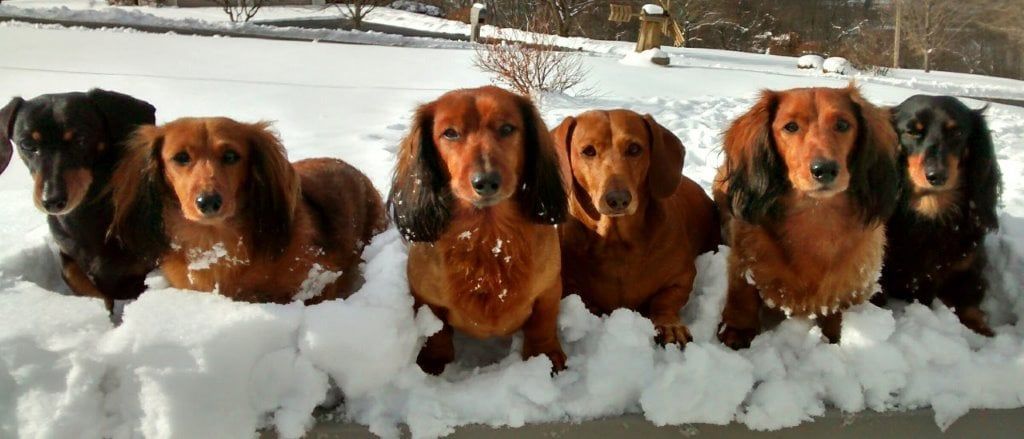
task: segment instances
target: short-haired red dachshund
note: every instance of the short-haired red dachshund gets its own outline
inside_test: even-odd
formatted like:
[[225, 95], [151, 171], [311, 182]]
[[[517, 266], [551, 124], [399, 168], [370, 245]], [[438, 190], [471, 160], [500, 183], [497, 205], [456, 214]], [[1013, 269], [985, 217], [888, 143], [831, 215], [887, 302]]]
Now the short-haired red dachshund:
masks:
[[244, 124], [227, 118], [183, 118], [161, 126], [144, 127], [135, 134], [126, 157], [117, 170], [112, 181], [115, 212], [112, 233], [129, 244], [161, 249], [159, 265], [172, 287], [213, 292], [241, 301], [287, 303], [297, 299], [312, 303], [349, 295], [360, 280], [359, 269], [362, 248], [384, 225], [383, 202], [367, 177], [351, 166], [337, 159], [308, 159], [291, 164], [282, 145], [267, 123]]
[[900, 138], [901, 156], [905, 165], [904, 188], [899, 206], [888, 224], [888, 248], [881, 281], [885, 295], [929, 304], [937, 297], [954, 311], [964, 325], [981, 335], [994, 336], [980, 305], [988, 286], [983, 273], [987, 261], [983, 245], [985, 235], [998, 227], [997, 206], [1001, 189], [1001, 175], [990, 135], [982, 110], [971, 110], [954, 97], [916, 95], [892, 109], [893, 121]]
[[556, 371], [564, 368], [566, 359], [557, 335], [557, 319], [562, 290], [559, 238], [555, 225], [563, 221], [566, 213], [566, 197], [557, 156], [546, 127], [530, 100], [494, 86], [452, 91], [416, 110], [411, 131], [401, 145], [389, 201], [390, 213], [404, 237], [411, 242], [407, 270], [411, 291], [418, 305], [426, 304], [444, 323], [443, 329], [428, 338], [416, 361], [427, 373], [438, 374], [454, 359], [453, 328], [477, 338], [505, 336], [520, 330], [524, 332], [523, 358], [546, 354]]
[[51, 234], [60, 252], [63, 279], [75, 295], [101, 298], [110, 311], [115, 300], [135, 299], [145, 288], [144, 279], [157, 265], [148, 248], [125, 246], [115, 240], [106, 240], [106, 232], [112, 221], [112, 202], [105, 190], [116, 165], [125, 153], [125, 142], [137, 126], [155, 123], [155, 108], [147, 102], [117, 92], [95, 89], [90, 91], [42, 95], [28, 100], [16, 97], [0, 110], [0, 173], [10, 161], [14, 145], [34, 180], [33, 198], [38, 209], [45, 213]]
[[747, 347], [761, 329], [761, 307], [782, 311], [787, 315], [815, 319], [829, 342], [839, 341], [843, 309], [868, 300], [878, 289], [885, 244], [885, 223], [896, 206], [899, 183], [896, 156], [897, 139], [887, 112], [864, 100], [856, 87], [840, 88], [811, 88], [763, 92], [758, 102], [727, 129], [724, 142], [726, 160], [715, 179], [715, 196], [724, 215], [731, 251], [728, 261], [728, 293], [718, 337], [725, 344], [735, 349]]
[[572, 177], [569, 206], [572, 217], [560, 229], [566, 294], [578, 293], [589, 308], [599, 313], [609, 313], [620, 307], [640, 311], [654, 322], [659, 342], [684, 344], [691, 340], [688, 329], [679, 318], [679, 312], [689, 299], [697, 272], [695, 260], [698, 255], [716, 249], [720, 241], [717, 213], [712, 201], [696, 183], [681, 175], [685, 153], [684, 146], [674, 134], [660, 125], [649, 115], [644, 116], [628, 110], [591, 111], [566, 119], [553, 132], [554, 139], [567, 158]]

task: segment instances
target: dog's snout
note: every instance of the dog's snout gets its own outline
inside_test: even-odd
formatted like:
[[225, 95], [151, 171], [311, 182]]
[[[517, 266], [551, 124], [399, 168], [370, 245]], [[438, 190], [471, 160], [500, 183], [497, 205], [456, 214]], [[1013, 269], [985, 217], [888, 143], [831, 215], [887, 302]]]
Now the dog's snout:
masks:
[[204, 193], [196, 198], [196, 205], [202, 214], [209, 216], [219, 212], [223, 204], [223, 200], [220, 194], [216, 193]]
[[55, 183], [46, 183], [43, 187], [40, 202], [44, 210], [45, 210], [49, 213], [56, 213], [66, 209], [68, 202], [68, 197], [66, 189], [60, 185]]
[[836, 178], [838, 176], [839, 166], [837, 162], [833, 160], [823, 159], [815, 159], [810, 166], [810, 171], [815, 180], [821, 183], [826, 184], [832, 183]]
[[482, 197], [489, 197], [495, 195], [499, 190], [502, 180], [501, 174], [494, 171], [488, 172], [478, 172], [473, 175], [471, 183], [476, 193]]
[[612, 210], [619, 212], [626, 210], [629, 206], [632, 200], [632, 194], [627, 190], [615, 190], [607, 192], [604, 196], [605, 202]]

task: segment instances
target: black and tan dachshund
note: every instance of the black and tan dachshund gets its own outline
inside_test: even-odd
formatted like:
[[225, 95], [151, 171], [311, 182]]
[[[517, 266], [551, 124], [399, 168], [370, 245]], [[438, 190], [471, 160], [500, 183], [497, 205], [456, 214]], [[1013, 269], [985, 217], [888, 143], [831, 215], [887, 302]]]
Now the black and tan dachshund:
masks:
[[156, 266], [154, 256], [141, 249], [128, 250], [106, 235], [112, 218], [112, 207], [106, 187], [111, 175], [123, 152], [123, 143], [138, 126], [155, 123], [155, 108], [148, 103], [120, 93], [95, 89], [90, 91], [43, 95], [30, 100], [14, 97], [0, 112], [0, 173], [5, 169], [15, 147], [34, 179], [34, 201], [36, 206], [47, 215], [50, 230], [60, 250], [63, 278], [76, 295], [102, 298], [108, 308], [112, 310], [113, 300], [134, 299], [144, 290], [144, 277]]
[[[979, 305], [987, 289], [983, 273], [986, 261], [983, 243], [986, 233], [999, 227], [996, 210], [1001, 190], [1001, 174], [982, 110], [971, 110], [954, 97], [916, 95], [892, 109], [893, 123], [899, 135], [901, 156], [905, 169], [903, 191], [898, 209], [888, 222], [888, 248], [881, 281], [883, 291], [887, 296], [929, 304], [937, 297], [954, 310], [962, 323], [977, 333], [989, 336], [994, 335]], [[884, 302], [884, 295], [874, 302]]]

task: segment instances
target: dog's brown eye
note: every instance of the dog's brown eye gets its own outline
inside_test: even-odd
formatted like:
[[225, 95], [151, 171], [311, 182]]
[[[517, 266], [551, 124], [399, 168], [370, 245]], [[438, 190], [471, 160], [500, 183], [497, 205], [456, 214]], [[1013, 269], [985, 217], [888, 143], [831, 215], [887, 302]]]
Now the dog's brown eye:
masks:
[[506, 137], [510, 135], [515, 131], [515, 127], [509, 124], [503, 124], [499, 129], [499, 135], [502, 137]]
[[222, 159], [224, 163], [229, 165], [237, 163], [241, 159], [240, 155], [236, 152], [232, 150], [227, 150], [224, 154]]
[[187, 165], [190, 161], [190, 157], [188, 153], [184, 152], [179, 152], [172, 157], [173, 161], [180, 165]]
[[441, 134], [447, 139], [452, 140], [456, 140], [459, 138], [459, 134], [456, 130], [452, 128], [448, 128]]
[[590, 157], [596, 156], [597, 152], [595, 147], [591, 145], [587, 145], [582, 151], [582, 155]]
[[783, 127], [787, 132], [794, 133], [798, 131], [799, 127], [797, 123], [795, 122], [789, 122]]
[[637, 156], [641, 154], [642, 152], [642, 148], [639, 144], [633, 143], [632, 143], [627, 147], [626, 154], [628, 156]]
[[835, 126], [835, 130], [839, 132], [845, 132], [849, 130], [850, 128], [850, 124], [846, 120], [840, 119], [836, 122]]

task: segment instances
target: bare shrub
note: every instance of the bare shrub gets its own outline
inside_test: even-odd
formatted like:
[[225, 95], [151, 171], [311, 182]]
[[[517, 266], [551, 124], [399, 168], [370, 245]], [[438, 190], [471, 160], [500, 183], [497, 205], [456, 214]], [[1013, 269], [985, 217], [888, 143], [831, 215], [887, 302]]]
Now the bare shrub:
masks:
[[552, 92], [563, 93], [570, 89], [575, 89], [576, 94], [587, 94], [590, 90], [581, 88], [589, 71], [583, 64], [582, 57], [578, 53], [562, 50], [554, 45], [554, 36], [514, 31], [504, 34], [507, 38], [491, 40], [477, 47], [474, 65], [481, 70], [496, 75], [495, 81], [506, 86], [523, 95], [530, 95], [539, 92]]
[[268, 4], [271, 0], [217, 0], [217, 3], [221, 6], [223, 10], [229, 17], [230, 21], [234, 23], [250, 21], [258, 12], [262, 7]]
[[392, 0], [330, 0], [326, 3], [332, 4], [347, 18], [351, 20], [354, 30], [362, 30], [363, 21], [372, 11], [378, 7], [390, 4]]

